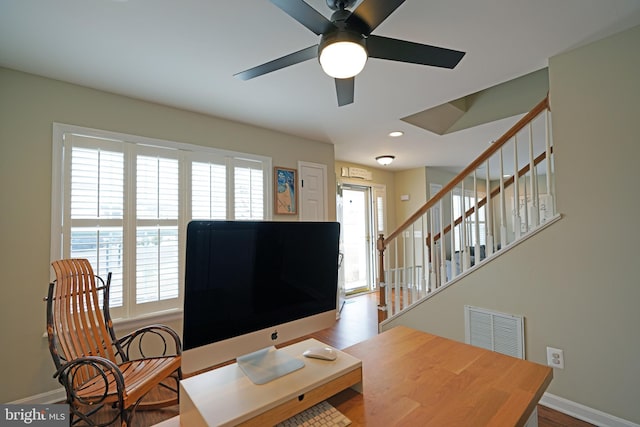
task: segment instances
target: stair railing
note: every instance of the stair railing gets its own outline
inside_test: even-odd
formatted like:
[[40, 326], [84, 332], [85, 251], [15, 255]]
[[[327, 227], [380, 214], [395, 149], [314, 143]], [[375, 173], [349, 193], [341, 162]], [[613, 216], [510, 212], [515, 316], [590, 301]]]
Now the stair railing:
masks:
[[[380, 233], [377, 241], [378, 259], [378, 318], [380, 322], [400, 312], [437, 290], [452, 283], [473, 268], [490, 259], [494, 254], [518, 241], [556, 216], [553, 152], [549, 105], [547, 96], [461, 172], [387, 237]], [[507, 171], [504, 163], [509, 155], [514, 165]]]

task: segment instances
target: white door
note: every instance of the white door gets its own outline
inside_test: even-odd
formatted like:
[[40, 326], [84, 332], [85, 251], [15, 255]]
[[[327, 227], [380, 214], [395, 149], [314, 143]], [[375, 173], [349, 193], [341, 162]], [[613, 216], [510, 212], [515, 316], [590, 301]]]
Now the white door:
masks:
[[326, 221], [328, 216], [327, 201], [327, 178], [326, 180], [327, 170], [326, 165], [304, 162], [298, 162], [299, 173], [300, 203], [300, 208], [299, 221]]
[[[299, 221], [328, 221], [327, 193], [327, 170], [326, 165], [306, 162], [298, 162], [300, 197], [299, 201], [300, 205]], [[344, 286], [344, 270], [342, 267], [342, 231], [341, 236], [338, 278], [338, 288], [336, 305], [337, 309], [336, 316], [338, 319], [344, 302], [345, 293]]]

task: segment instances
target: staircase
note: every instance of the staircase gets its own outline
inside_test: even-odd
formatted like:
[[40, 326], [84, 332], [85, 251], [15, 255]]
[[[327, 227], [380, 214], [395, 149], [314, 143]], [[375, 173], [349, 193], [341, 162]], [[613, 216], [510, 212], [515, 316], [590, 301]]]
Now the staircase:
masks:
[[556, 220], [559, 216], [556, 211], [554, 180], [553, 148], [548, 97], [537, 105], [434, 196], [386, 238], [382, 233], [377, 240], [378, 260], [378, 322], [390, 319], [457, 281]]

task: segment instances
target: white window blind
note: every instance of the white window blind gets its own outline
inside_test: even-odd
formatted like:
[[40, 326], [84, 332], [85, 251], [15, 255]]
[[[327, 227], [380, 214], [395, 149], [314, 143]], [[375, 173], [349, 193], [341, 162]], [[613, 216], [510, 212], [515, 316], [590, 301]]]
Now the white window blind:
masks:
[[212, 162], [207, 163], [201, 162], [192, 162], [192, 217], [195, 219], [213, 219], [222, 220], [227, 218], [227, 169], [225, 164]]
[[149, 219], [154, 220], [165, 219], [178, 220], [178, 195], [179, 165], [177, 159], [165, 158], [158, 155], [152, 157], [140, 155], [137, 158], [137, 172], [136, 195], [137, 218], [141, 220]]
[[178, 297], [179, 279], [178, 256], [178, 232], [177, 227], [164, 227], [160, 226], [146, 227], [136, 227], [136, 304], [152, 302]]
[[122, 219], [123, 211], [123, 153], [111, 151], [105, 149], [76, 146], [72, 148], [71, 203], [71, 215], [72, 219], [86, 218], [90, 219], [103, 218], [117, 218]]
[[81, 257], [89, 259], [96, 273], [106, 279], [108, 273], [112, 274], [110, 297], [111, 312], [114, 317], [130, 318], [165, 310], [181, 308], [184, 267], [185, 230], [190, 219], [268, 219], [271, 211], [270, 171], [271, 159], [257, 156], [66, 125], [54, 124], [54, 152], [53, 161], [51, 258]]
[[69, 146], [71, 152], [69, 181], [70, 191], [65, 194], [69, 197], [65, 204], [69, 206], [68, 228], [66, 233], [69, 257], [88, 258], [96, 273], [105, 278], [109, 272], [113, 273], [110, 294], [110, 303], [113, 308], [123, 307], [124, 300], [122, 261], [124, 205], [124, 156], [121, 143], [111, 141], [98, 141], [77, 135]]
[[239, 160], [234, 162], [234, 180], [235, 184], [234, 215], [235, 219], [249, 220], [264, 219], [264, 174], [262, 169], [258, 163], [244, 160]]
[[[178, 230], [179, 212], [179, 162], [173, 149], [163, 153], [138, 155], [136, 165], [136, 209], [137, 213], [136, 224], [136, 287], [135, 298], [136, 304], [140, 304], [178, 298], [179, 276]], [[162, 151], [158, 147], [144, 151]]]

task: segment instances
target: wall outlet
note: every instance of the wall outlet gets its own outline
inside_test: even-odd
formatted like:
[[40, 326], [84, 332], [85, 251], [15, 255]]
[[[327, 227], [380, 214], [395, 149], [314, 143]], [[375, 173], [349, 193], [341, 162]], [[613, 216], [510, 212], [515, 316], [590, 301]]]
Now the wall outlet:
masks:
[[555, 368], [562, 369], [564, 368], [564, 359], [563, 350], [551, 347], [547, 347], [547, 362], [548, 366]]

